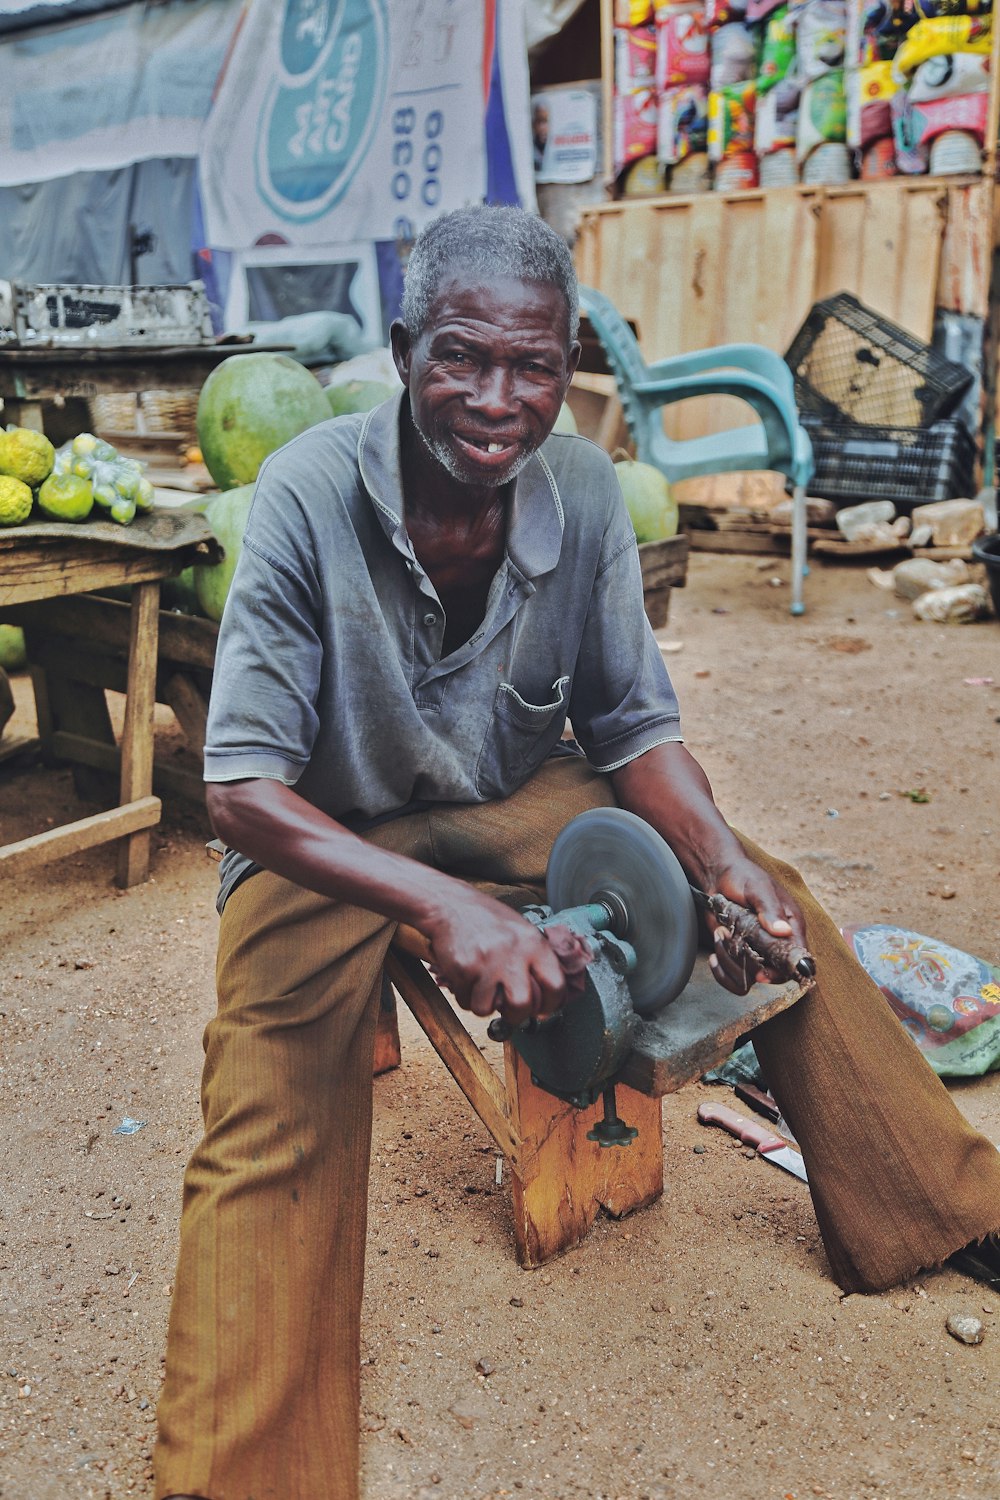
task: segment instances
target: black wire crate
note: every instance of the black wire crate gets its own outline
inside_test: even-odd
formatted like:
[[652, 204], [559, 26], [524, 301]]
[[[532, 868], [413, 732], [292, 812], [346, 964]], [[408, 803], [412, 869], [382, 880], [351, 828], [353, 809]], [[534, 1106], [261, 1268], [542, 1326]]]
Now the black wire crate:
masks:
[[966, 366], [950, 360], [845, 292], [815, 303], [785, 356], [794, 376], [796, 400], [800, 411], [828, 419], [879, 427], [924, 427], [953, 412], [975, 377]]
[[962, 422], [945, 418], [926, 428], [864, 426], [841, 420], [823, 420], [806, 412], [800, 417], [813, 445], [816, 469], [808, 490], [812, 495], [852, 504], [874, 499], [890, 499], [899, 507], [970, 496], [973, 492], [975, 445]]

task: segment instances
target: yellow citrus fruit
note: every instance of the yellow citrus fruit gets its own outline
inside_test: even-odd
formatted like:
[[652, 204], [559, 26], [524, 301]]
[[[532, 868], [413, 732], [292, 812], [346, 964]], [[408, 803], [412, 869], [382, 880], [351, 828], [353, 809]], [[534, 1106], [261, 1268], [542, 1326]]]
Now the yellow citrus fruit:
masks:
[[93, 506], [93, 490], [90, 481], [71, 474], [52, 474], [41, 486], [38, 496], [39, 506], [44, 515], [52, 519], [68, 521], [78, 521], [86, 519]]
[[32, 507], [32, 492], [29, 486], [19, 479], [9, 476], [0, 476], [0, 525], [13, 526], [23, 523], [29, 517]]
[[32, 487], [36, 487], [52, 472], [55, 456], [53, 445], [42, 433], [26, 428], [15, 427], [0, 432], [0, 474], [16, 478]]

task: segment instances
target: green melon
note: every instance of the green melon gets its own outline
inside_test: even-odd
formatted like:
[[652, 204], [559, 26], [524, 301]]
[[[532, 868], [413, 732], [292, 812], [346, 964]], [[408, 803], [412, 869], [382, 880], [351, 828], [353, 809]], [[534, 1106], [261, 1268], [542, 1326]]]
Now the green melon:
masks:
[[200, 393], [197, 411], [197, 440], [210, 475], [223, 491], [254, 483], [264, 458], [295, 436], [331, 416], [324, 389], [309, 371], [285, 354], [262, 352], [228, 357], [209, 376]]
[[213, 565], [197, 565], [193, 568], [195, 593], [202, 613], [216, 622], [220, 621], [241, 549], [243, 536], [255, 488], [252, 483], [227, 490], [209, 500], [204, 509], [205, 517], [224, 550], [223, 561]]
[[639, 544], [673, 537], [678, 530], [679, 510], [668, 483], [661, 471], [653, 466], [627, 459], [616, 463], [615, 469]]
[[352, 380], [347, 382], [327, 387], [326, 394], [332, 414], [335, 416], [352, 413], [364, 413], [392, 397], [400, 387], [393, 387], [379, 381], [369, 380]]
[[578, 433], [578, 426], [573, 412], [568, 403], [564, 402], [561, 407], [559, 414], [553, 427], [553, 432], [575, 435]]

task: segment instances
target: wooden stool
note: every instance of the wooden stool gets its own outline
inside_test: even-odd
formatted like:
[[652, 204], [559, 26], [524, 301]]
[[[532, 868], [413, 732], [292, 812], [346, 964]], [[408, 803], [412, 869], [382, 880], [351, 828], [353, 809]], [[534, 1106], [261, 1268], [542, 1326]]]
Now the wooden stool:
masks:
[[535, 1267], [581, 1242], [601, 1208], [616, 1218], [655, 1201], [664, 1190], [661, 1099], [725, 1060], [741, 1036], [798, 1000], [806, 991], [800, 985], [756, 986], [748, 997], [733, 996], [715, 982], [705, 957], [699, 957], [686, 991], [659, 1015], [641, 1023], [617, 1090], [619, 1113], [628, 1124], [638, 1127], [638, 1137], [630, 1146], [605, 1148], [586, 1137], [602, 1114], [601, 1103], [581, 1111], [534, 1085], [527, 1066], [509, 1042], [504, 1044], [504, 1079], [489, 1065], [455, 1009], [424, 966], [430, 955], [426, 940], [411, 928], [399, 927], [389, 951], [376, 1043], [375, 1073], [384, 1072], [401, 1062], [394, 991], [403, 999], [507, 1161], [511, 1177], [517, 1257], [521, 1266]]

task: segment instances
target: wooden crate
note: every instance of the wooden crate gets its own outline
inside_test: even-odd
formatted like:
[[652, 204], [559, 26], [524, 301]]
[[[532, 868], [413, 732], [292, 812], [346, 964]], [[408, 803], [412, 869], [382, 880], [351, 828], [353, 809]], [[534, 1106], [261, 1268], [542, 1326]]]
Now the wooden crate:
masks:
[[685, 586], [689, 549], [689, 539], [684, 533], [668, 539], [641, 544], [638, 549], [642, 571], [644, 602], [647, 617], [655, 630], [667, 625], [671, 588]]

